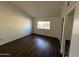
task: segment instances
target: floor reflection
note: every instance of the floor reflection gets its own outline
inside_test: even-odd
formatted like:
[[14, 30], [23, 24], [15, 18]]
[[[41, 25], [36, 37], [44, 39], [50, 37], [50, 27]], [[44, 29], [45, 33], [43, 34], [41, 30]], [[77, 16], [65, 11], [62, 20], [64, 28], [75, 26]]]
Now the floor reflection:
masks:
[[45, 50], [49, 48], [50, 44], [42, 38], [36, 38], [35, 41], [36, 48], [37, 47], [40, 49]]

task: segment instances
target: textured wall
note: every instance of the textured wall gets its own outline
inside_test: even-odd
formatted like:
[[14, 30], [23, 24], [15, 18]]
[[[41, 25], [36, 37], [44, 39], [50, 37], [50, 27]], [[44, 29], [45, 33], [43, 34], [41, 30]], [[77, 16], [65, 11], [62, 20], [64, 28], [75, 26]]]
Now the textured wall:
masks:
[[[60, 36], [61, 26], [61, 22], [60, 17], [51, 17], [49, 18], [35, 18], [33, 21], [33, 33], [35, 33], [48, 36], [59, 38]], [[50, 29], [51, 30], [45, 30], [37, 29], [37, 21], [50, 21], [51, 24], [49, 25], [51, 26]]]

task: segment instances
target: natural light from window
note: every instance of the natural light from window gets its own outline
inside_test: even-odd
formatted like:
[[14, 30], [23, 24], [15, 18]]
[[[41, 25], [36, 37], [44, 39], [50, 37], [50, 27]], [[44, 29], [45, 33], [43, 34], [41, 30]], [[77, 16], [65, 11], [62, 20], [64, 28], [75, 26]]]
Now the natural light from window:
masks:
[[45, 29], [50, 30], [50, 21], [38, 21], [37, 24], [37, 29]]

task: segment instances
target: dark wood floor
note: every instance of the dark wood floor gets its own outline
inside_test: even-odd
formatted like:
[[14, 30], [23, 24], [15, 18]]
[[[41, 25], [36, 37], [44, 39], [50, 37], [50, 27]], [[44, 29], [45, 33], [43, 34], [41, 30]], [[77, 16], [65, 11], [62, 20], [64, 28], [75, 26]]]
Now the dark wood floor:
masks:
[[8, 56], [13, 57], [61, 57], [60, 51], [60, 47], [59, 40], [54, 38], [44, 36], [33, 34], [30, 35], [23, 38], [18, 39], [9, 43], [5, 44], [1, 46], [0, 47], [0, 56], [5, 56], [10, 57]]
[[66, 40], [65, 45], [65, 55], [66, 57], [69, 56], [69, 52], [70, 46], [70, 40]]

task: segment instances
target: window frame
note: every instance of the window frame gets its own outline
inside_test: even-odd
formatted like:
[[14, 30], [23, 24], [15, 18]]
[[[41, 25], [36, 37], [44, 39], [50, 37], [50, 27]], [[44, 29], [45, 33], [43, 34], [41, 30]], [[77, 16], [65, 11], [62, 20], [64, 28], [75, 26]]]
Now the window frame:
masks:
[[[44, 30], [50, 30], [51, 28], [51, 21], [47, 21], [49, 20], [45, 21], [37, 21], [37, 29]], [[44, 22], [45, 23], [48, 22], [49, 24], [49, 28], [45, 28], [44, 26], [45, 26]], [[40, 22], [43, 23], [42, 27], [40, 27], [38, 26]]]

